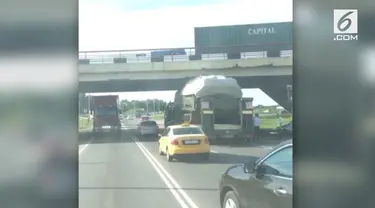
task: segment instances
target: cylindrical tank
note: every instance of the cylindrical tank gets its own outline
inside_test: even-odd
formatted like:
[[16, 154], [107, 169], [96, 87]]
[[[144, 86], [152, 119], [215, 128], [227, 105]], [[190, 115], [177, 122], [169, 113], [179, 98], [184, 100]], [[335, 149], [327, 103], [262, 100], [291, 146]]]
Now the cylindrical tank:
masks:
[[194, 79], [188, 82], [183, 88], [181, 92], [182, 96], [189, 96], [193, 95], [197, 98], [199, 98], [207, 96], [220, 94], [229, 96], [235, 98], [242, 98], [242, 91], [236, 80], [228, 77], [222, 76], [210, 75], [212, 76], [201, 76]]
[[179, 106], [183, 105], [182, 104], [182, 96], [181, 91], [183, 90], [180, 90], [176, 91], [174, 99], [174, 105]]

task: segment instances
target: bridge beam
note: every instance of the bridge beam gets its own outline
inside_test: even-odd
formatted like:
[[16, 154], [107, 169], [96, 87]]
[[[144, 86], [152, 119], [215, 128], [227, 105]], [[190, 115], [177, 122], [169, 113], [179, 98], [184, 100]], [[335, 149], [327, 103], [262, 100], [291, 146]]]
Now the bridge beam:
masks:
[[[152, 91], [175, 90], [181, 89], [187, 81], [194, 77], [185, 77], [187, 78], [173, 79], [147, 80], [112, 80], [108, 81], [88, 82], [80, 82], [79, 87], [79, 92], [89, 92], [93, 93], [95, 92], [99, 93], [106, 92], [120, 92], [143, 91]], [[286, 75], [284, 76], [263, 76], [241, 77], [234, 77], [242, 88], [259, 88], [279, 104], [289, 111], [291, 111], [291, 104], [289, 101], [288, 103], [286, 86], [292, 84], [292, 75]]]

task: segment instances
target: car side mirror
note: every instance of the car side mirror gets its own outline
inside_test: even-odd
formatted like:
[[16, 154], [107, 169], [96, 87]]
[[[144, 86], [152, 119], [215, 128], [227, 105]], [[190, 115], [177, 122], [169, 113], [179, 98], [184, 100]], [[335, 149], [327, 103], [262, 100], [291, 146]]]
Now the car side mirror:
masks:
[[255, 161], [249, 161], [244, 164], [244, 169], [245, 173], [249, 173], [254, 172], [256, 164]]
[[256, 171], [256, 177], [261, 177], [265, 175], [267, 171], [267, 170], [266, 166], [262, 165], [259, 165], [256, 169], [255, 173]]

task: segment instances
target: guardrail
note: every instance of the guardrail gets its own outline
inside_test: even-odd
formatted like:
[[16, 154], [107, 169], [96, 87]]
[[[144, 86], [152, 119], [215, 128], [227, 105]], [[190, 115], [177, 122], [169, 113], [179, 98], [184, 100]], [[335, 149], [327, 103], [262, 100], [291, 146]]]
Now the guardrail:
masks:
[[[243, 49], [239, 52], [226, 53], [220, 52], [216, 53], [218, 50], [207, 53], [203, 53], [197, 54], [196, 48], [189, 47], [184, 49], [178, 48], [150, 49], [126, 50], [98, 51], [85, 51], [79, 52], [79, 58], [80, 64], [104, 64], [127, 63], [134, 63], [157, 62], [175, 62], [180, 61], [203, 60], [212, 60], [235, 59], [264, 58], [268, 57], [275, 57], [275, 55], [269, 56], [269, 52], [265, 51], [255, 51], [250, 48], [248, 53]], [[173, 51], [172, 54], [166, 55], [161, 55], [159, 60], [153, 60], [155, 55], [151, 54], [155, 51]], [[277, 57], [288, 57], [292, 56], [292, 50], [280, 50]], [[183, 55], [178, 53], [173, 54], [175, 50], [184, 51]]]

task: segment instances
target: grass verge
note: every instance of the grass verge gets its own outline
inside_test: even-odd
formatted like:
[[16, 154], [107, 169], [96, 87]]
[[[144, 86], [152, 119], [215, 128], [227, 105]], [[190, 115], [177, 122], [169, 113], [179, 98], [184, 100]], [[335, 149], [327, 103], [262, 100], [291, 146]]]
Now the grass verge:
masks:
[[87, 117], [79, 117], [79, 119], [78, 126], [80, 130], [89, 128], [92, 124], [92, 119], [91, 119]]
[[[279, 126], [279, 122], [277, 117], [260, 117], [261, 125], [260, 123], [260, 128], [263, 129], [275, 129]], [[286, 124], [289, 123], [292, 119], [291, 115], [289, 118], [289, 116], [287, 117], [283, 117], [283, 124]]]
[[153, 120], [163, 120], [164, 118], [164, 114], [156, 114], [151, 116]]

